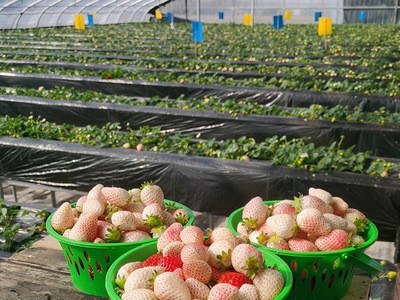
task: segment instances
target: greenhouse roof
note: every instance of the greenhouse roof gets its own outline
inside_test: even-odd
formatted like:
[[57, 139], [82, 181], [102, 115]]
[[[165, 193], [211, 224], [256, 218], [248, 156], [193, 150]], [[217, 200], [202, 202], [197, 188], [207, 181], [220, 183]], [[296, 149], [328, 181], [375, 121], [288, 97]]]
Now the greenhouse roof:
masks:
[[96, 24], [106, 24], [136, 22], [142, 22], [148, 20], [149, 17], [148, 12], [161, 4], [168, 2], [167, 0], [0, 0], [0, 29], [15, 28], [49, 27], [60, 26], [70, 26], [74, 25], [74, 19], [76, 14], [93, 14]]

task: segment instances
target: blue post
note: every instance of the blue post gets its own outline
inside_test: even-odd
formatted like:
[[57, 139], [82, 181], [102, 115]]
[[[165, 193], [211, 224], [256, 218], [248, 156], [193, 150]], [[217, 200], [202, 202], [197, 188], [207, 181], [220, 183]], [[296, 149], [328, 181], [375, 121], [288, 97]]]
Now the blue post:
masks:
[[223, 20], [224, 18], [224, 12], [219, 12], [218, 15], [219, 20]]
[[192, 37], [195, 43], [201, 43], [203, 40], [203, 23], [199, 21], [192, 21]]
[[319, 18], [322, 17], [322, 12], [317, 12], [319, 11], [315, 12], [314, 18], [316, 23], [317, 21], [318, 23]]
[[173, 17], [174, 19], [173, 13], [169, 12], [167, 14], [167, 22], [169, 23], [173, 22]]
[[88, 23], [87, 26], [94, 26], [94, 18], [92, 14], [87, 14]]
[[273, 27], [274, 29], [278, 29], [279, 25], [279, 23], [278, 25], [279, 21], [278, 16], [273, 16]]
[[364, 22], [366, 22], [366, 12], [364, 11], [360, 11], [358, 15], [358, 17], [359, 21]]
[[283, 20], [283, 15], [279, 15], [278, 18], [278, 28], [281, 29], [284, 27]]

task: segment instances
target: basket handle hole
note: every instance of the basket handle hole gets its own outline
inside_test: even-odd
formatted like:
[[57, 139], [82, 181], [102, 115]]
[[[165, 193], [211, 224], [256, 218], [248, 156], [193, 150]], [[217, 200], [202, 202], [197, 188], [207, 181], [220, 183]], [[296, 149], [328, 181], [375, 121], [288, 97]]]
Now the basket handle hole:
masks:
[[88, 272], [91, 279], [94, 280], [94, 273], [93, 269], [89, 264], [88, 268]]
[[102, 272], [102, 267], [99, 261], [96, 261], [96, 268], [98, 273], [101, 274]]
[[334, 278], [335, 280], [334, 275], [335, 274], [332, 274], [329, 279], [328, 286], [328, 288], [331, 288], [334, 282]]
[[74, 261], [74, 265], [78, 274], [79, 275], [80, 275], [80, 271], [78, 266], [76, 262], [77, 261]]
[[88, 251], [84, 251], [83, 253], [86, 260], [87, 261], [89, 262], [90, 261], [90, 257], [88, 253], [86, 252]]
[[74, 252], [72, 251], [71, 247], [68, 247], [69, 253], [70, 251], [71, 256], [74, 256]]
[[108, 253], [105, 253], [104, 255], [104, 259], [106, 263], [109, 263], [110, 261], [110, 257]]
[[308, 276], [307, 270], [305, 269], [303, 269], [301, 273], [301, 278], [302, 282], [305, 282]]
[[290, 266], [293, 271], [296, 271], [297, 267], [297, 262], [293, 260], [292, 262], [291, 260]]
[[311, 279], [311, 291], [313, 291], [315, 287], [316, 283], [316, 276], [313, 276]]
[[80, 265], [83, 271], [85, 268], [85, 266], [81, 258], [80, 259], [80, 256], [78, 260]]
[[313, 271], [316, 272], [318, 271], [320, 264], [318, 261], [314, 263], [313, 267]]
[[344, 266], [342, 266], [339, 271], [338, 276], [338, 278], [341, 278], [344, 272]]
[[324, 269], [321, 275], [321, 281], [325, 281], [327, 274], [327, 269]]
[[346, 270], [346, 271], [343, 278], [343, 283], [345, 283], [349, 272], [349, 270]]

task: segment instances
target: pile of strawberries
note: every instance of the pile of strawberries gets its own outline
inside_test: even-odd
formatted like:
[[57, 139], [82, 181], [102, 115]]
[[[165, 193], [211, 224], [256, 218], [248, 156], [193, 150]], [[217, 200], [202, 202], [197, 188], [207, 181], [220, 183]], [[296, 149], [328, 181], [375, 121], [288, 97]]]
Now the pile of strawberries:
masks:
[[247, 243], [241, 238], [234, 235], [228, 228], [220, 227], [213, 230], [209, 230], [207, 239], [204, 238], [204, 234], [200, 228], [195, 226], [183, 227], [180, 223], [175, 223], [168, 228], [159, 238], [157, 242], [157, 252], [144, 261], [136, 261], [125, 264], [118, 270], [115, 281], [120, 290], [122, 300], [154, 299], [165, 300], [180, 300], [203, 299], [213, 300], [248, 299], [274, 299], [280, 292], [284, 285], [284, 278], [278, 270], [265, 267], [263, 254], [255, 247]]
[[93, 187], [88, 193], [77, 200], [75, 208], [68, 203], [63, 203], [52, 216], [51, 223], [52, 228], [60, 234], [72, 240], [79, 241], [99, 243], [132, 242], [158, 237], [171, 225], [178, 222], [181, 226], [187, 223], [189, 215], [185, 209], [176, 207], [172, 201], [170, 205], [165, 205], [164, 198], [164, 194], [161, 188], [151, 182], [143, 184], [141, 188], [135, 188], [128, 191], [122, 188], [116, 187], [105, 187], [100, 184]]
[[334, 197], [327, 191], [315, 188], [309, 188], [308, 195], [296, 197], [292, 200], [283, 200], [269, 206], [259, 197], [252, 198], [243, 208], [242, 219], [238, 224], [236, 230], [242, 236], [247, 238], [252, 242], [271, 248], [301, 252], [328, 251], [342, 249], [364, 243], [362, 233], [368, 225], [368, 220], [364, 214], [356, 209], [350, 208], [346, 202], [339, 197]]

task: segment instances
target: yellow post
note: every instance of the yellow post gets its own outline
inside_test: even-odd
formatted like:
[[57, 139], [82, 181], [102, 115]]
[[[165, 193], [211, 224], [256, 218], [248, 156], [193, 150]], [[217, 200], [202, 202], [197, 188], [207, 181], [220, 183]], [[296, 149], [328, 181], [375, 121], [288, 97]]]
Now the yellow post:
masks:
[[292, 14], [290, 10], [286, 10], [284, 13], [284, 19], [286, 20], [290, 20], [292, 16]]
[[160, 10], [156, 10], [155, 13], [156, 19], [161, 20], [162, 18], [162, 14]]
[[252, 14], [244, 14], [244, 25], [247, 26], [251, 26], [252, 24]]
[[77, 14], [79, 15], [75, 15], [75, 29], [80, 30], [84, 30], [85, 28], [84, 19], [84, 15], [82, 14]]
[[327, 18], [325, 17], [320, 17], [318, 20], [318, 35], [321, 36], [326, 35], [327, 33]]
[[326, 22], [326, 33], [327, 35], [331, 35], [332, 33], [332, 18], [330, 17], [325, 18], [327, 19]]

